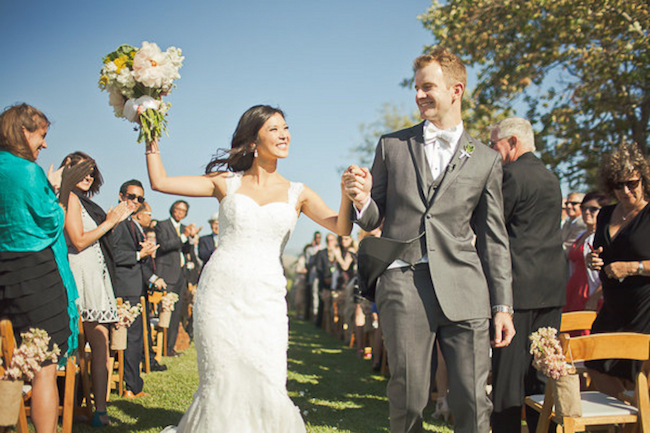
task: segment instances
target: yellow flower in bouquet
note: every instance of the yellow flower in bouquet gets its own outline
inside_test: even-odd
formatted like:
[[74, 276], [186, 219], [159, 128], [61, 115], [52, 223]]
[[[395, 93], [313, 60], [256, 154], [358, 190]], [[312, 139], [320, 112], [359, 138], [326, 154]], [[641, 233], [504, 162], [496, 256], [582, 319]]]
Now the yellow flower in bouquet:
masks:
[[162, 97], [170, 93], [175, 86], [174, 81], [180, 78], [179, 70], [184, 59], [181, 50], [175, 47], [170, 47], [164, 52], [154, 43], [150, 43], [145, 41], [139, 49], [129, 45], [123, 45], [103, 58], [104, 65], [100, 72], [99, 85], [100, 89], [109, 93], [109, 104], [113, 107], [115, 116], [126, 119], [139, 124], [140, 133], [137, 142], [149, 142], [167, 132], [167, 122], [166, 115], [171, 105], [163, 101]]

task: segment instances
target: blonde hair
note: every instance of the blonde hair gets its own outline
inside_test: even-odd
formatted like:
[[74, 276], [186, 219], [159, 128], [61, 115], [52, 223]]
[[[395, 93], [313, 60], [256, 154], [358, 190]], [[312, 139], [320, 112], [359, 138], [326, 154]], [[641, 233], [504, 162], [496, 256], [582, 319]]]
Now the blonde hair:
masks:
[[427, 66], [433, 62], [437, 62], [440, 66], [446, 83], [449, 87], [460, 82], [465, 90], [467, 83], [467, 74], [465, 66], [459, 57], [442, 47], [437, 46], [432, 48], [429, 52], [419, 56], [413, 62], [414, 73]]

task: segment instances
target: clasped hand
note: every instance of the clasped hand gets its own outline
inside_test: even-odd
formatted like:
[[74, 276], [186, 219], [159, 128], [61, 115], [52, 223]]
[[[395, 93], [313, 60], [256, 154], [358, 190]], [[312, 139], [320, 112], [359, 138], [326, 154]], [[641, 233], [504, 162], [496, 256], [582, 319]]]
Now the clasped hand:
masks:
[[362, 209], [369, 199], [372, 186], [372, 176], [368, 168], [355, 165], [351, 165], [342, 175], [341, 184], [344, 193], [354, 204], [357, 209]]
[[586, 260], [587, 267], [595, 271], [599, 271], [602, 269], [606, 276], [611, 279], [617, 279], [621, 282], [626, 277], [632, 274], [629, 269], [628, 262], [616, 261], [618, 262], [613, 262], [605, 266], [603, 259], [599, 257], [603, 250], [603, 246], [593, 250], [587, 255]]

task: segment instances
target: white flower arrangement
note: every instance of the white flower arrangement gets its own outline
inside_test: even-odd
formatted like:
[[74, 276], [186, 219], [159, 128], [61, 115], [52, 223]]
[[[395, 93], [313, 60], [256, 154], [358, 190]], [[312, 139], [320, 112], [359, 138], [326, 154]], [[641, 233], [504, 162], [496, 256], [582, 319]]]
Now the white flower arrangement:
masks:
[[178, 294], [171, 292], [164, 295], [161, 299], [161, 305], [162, 311], [170, 311], [168, 312], [174, 311], [176, 302], [180, 299], [179, 298]]
[[127, 301], [117, 306], [118, 320], [113, 327], [118, 328], [126, 328], [130, 327], [142, 311], [142, 307], [140, 303], [132, 307], [129, 301]]
[[110, 53], [103, 58], [104, 64], [100, 73], [99, 85], [100, 89], [109, 93], [109, 103], [113, 108], [116, 117], [123, 118], [139, 124], [140, 133], [137, 142], [149, 142], [167, 132], [167, 121], [166, 116], [171, 104], [162, 101], [162, 97], [170, 93], [175, 86], [174, 81], [180, 78], [179, 70], [182, 66], [184, 58], [181, 50], [175, 47], [170, 47], [163, 53], [156, 43], [151, 43], [144, 41], [140, 50], [130, 45], [122, 45], [115, 51]]
[[48, 333], [42, 329], [30, 328], [29, 332], [21, 333], [22, 343], [13, 353], [11, 363], [5, 371], [4, 375], [0, 379], [3, 380], [32, 380], [36, 372], [40, 371], [42, 363], [50, 359], [54, 363], [56, 363], [60, 354], [60, 350], [57, 344], [53, 344], [53, 349], [51, 352], [48, 347], [50, 340]]
[[557, 337], [557, 332], [556, 328], [547, 327], [540, 328], [535, 332], [531, 334], [529, 338], [531, 342], [530, 352], [534, 357], [532, 364], [534, 368], [540, 371], [548, 377], [556, 380], [563, 376], [575, 373], [575, 367], [567, 363], [560, 342]]

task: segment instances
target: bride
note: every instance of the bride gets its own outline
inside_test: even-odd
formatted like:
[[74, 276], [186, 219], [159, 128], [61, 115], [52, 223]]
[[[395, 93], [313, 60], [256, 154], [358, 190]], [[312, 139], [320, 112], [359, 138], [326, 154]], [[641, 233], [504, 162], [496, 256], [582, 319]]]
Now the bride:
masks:
[[198, 356], [199, 387], [190, 406], [177, 427], [168, 427], [165, 432], [203, 433], [306, 432], [299, 410], [288, 397], [286, 389], [287, 372], [288, 322], [285, 298], [286, 288], [280, 257], [299, 215], [303, 213], [325, 228], [340, 235], [348, 235], [351, 231], [351, 203], [343, 193], [338, 214], [329, 208], [314, 191], [300, 183], [290, 182], [277, 172], [277, 160], [288, 157], [290, 134], [282, 110], [259, 104], [247, 110], [240, 119], [233, 137], [230, 151], [217, 155], [207, 166], [205, 176], [168, 177], [163, 166], [157, 141], [148, 144], [146, 152], [147, 166], [152, 189], [165, 193], [192, 196], [216, 197], [220, 203], [219, 222], [220, 232], [219, 247], [205, 265], [199, 282], [194, 309], [195, 342]]

